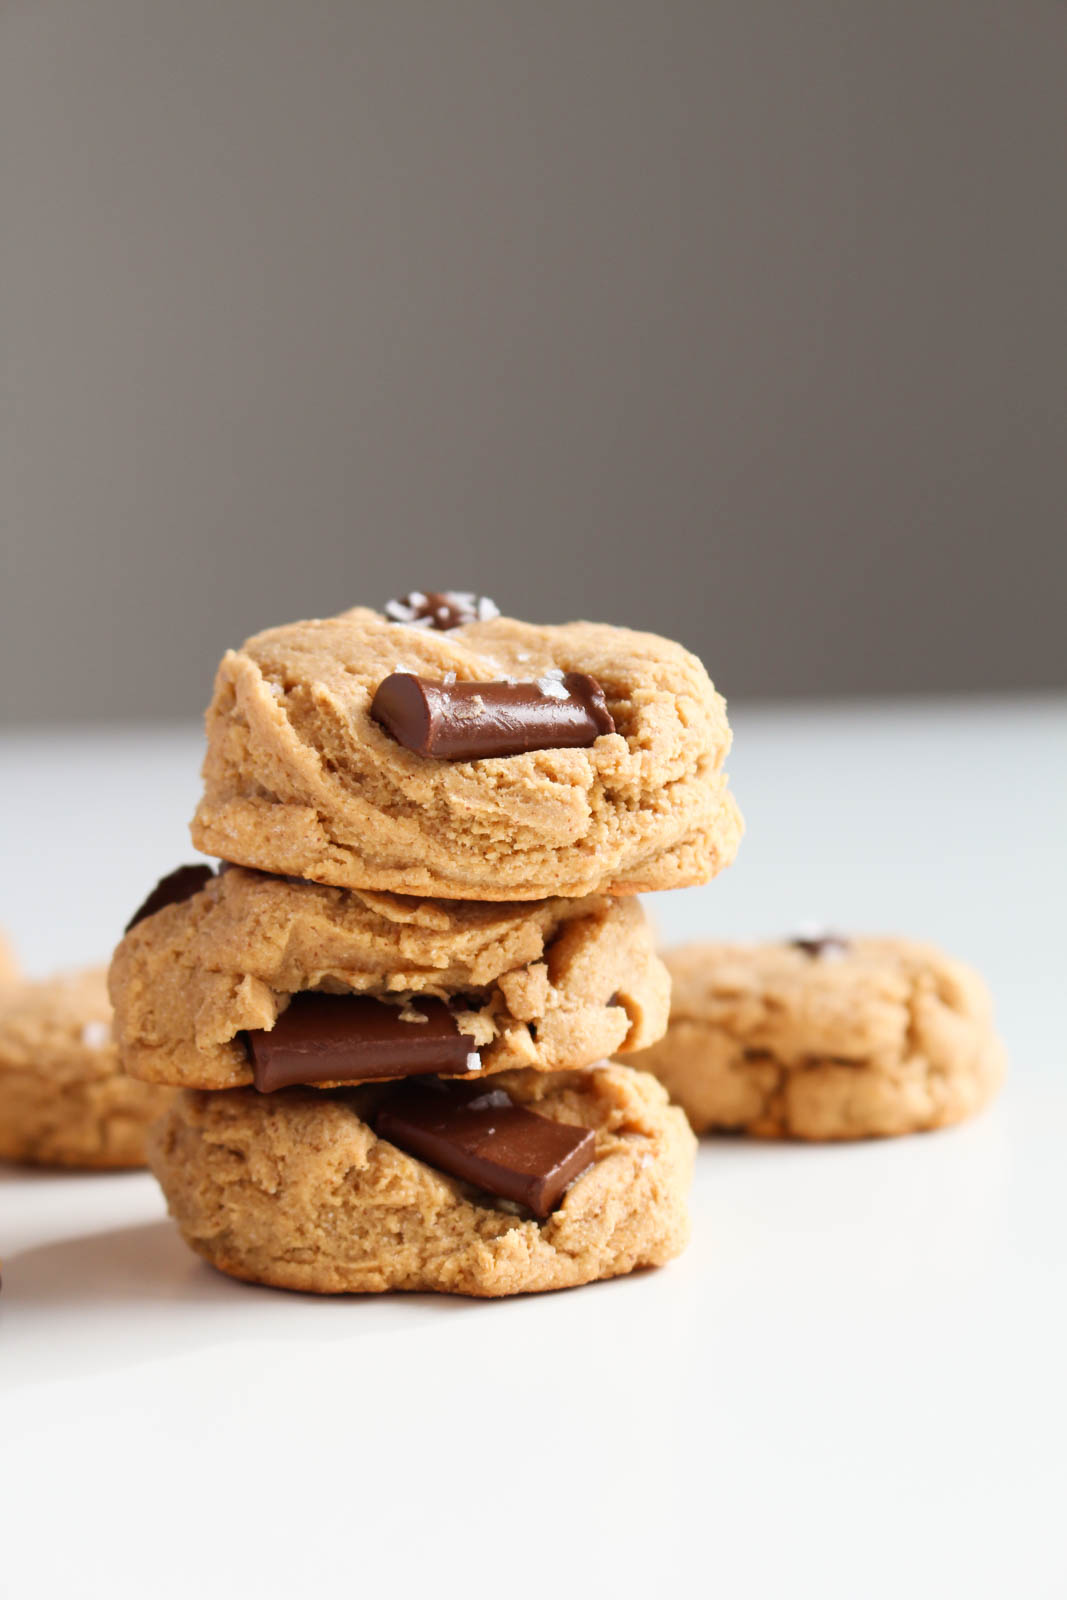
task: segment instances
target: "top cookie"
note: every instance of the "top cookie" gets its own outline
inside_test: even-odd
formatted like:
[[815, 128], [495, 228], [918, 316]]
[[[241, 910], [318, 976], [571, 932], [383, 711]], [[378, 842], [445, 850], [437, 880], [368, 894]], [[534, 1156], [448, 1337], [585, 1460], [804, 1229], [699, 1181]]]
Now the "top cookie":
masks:
[[[724, 703], [697, 659], [673, 642], [648, 634], [583, 622], [548, 628], [496, 616], [439, 631], [357, 608], [331, 619], [301, 622], [263, 632], [222, 659], [208, 716], [205, 791], [191, 828], [197, 848], [236, 863], [332, 885], [436, 897], [503, 901], [666, 889], [704, 882], [731, 863], [743, 826], [722, 768], [731, 740]], [[599, 684], [616, 731], [599, 734], [585, 747], [539, 749], [477, 759], [447, 759], [407, 749], [370, 712], [382, 681], [398, 671], [444, 686], [516, 680], [549, 683], [563, 674], [589, 674]]]

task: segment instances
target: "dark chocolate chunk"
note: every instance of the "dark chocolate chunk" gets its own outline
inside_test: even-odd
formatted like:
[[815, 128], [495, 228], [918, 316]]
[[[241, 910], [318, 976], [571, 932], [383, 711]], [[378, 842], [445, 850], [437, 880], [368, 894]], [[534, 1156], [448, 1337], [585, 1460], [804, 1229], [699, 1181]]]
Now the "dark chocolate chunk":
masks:
[[215, 875], [211, 867], [203, 864], [190, 864], [181, 866], [162, 878], [127, 924], [124, 931], [128, 933], [136, 925], [165, 907], [188, 899], [201, 890]]
[[286, 1086], [357, 1082], [429, 1074], [457, 1074], [478, 1068], [473, 1038], [461, 1034], [447, 1005], [439, 999], [420, 999], [402, 1008], [366, 996], [329, 994], [309, 991], [296, 994], [271, 1030], [249, 1030], [245, 1035], [256, 1089], [265, 1094]]
[[407, 625], [440, 631], [446, 631], [472, 622], [489, 620], [499, 615], [499, 609], [491, 599], [465, 591], [413, 591], [402, 598], [388, 601], [383, 612], [389, 620]]
[[590, 1129], [554, 1121], [514, 1104], [507, 1092], [485, 1083], [456, 1085], [424, 1084], [408, 1086], [389, 1098], [378, 1110], [374, 1125], [377, 1135], [435, 1167], [502, 1198], [522, 1204], [543, 1220], [555, 1209], [568, 1186], [594, 1162], [595, 1135]]
[[420, 755], [449, 760], [467, 760], [510, 756], [534, 750], [591, 746], [598, 736], [616, 731], [601, 686], [589, 674], [552, 672], [533, 682], [473, 682], [439, 683], [403, 672], [392, 674], [381, 683], [372, 702], [371, 715], [403, 746]]
[[790, 942], [794, 947], [816, 960], [827, 954], [841, 955], [847, 952], [849, 948], [848, 940], [830, 933], [823, 935], [816, 935], [793, 938]]

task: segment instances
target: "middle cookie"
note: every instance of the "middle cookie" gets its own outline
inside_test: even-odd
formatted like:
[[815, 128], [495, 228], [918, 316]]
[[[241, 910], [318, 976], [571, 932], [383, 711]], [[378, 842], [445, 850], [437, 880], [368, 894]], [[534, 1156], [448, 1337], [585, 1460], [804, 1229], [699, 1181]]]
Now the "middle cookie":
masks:
[[265, 1091], [298, 1081], [324, 1087], [406, 1075], [412, 1071], [475, 1077], [519, 1067], [550, 1071], [584, 1067], [618, 1051], [636, 1051], [658, 1040], [667, 1026], [670, 981], [638, 901], [594, 897], [515, 903], [443, 901], [333, 888], [230, 866], [189, 897], [137, 920], [115, 951], [110, 977], [115, 1033], [126, 1072], [147, 1081], [208, 1090], [254, 1085]]

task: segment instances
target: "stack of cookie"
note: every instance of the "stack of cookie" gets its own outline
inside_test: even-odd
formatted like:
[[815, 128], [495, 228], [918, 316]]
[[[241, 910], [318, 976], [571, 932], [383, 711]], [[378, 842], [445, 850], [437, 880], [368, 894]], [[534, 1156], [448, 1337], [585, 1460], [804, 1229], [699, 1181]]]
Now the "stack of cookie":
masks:
[[150, 1161], [188, 1244], [225, 1272], [254, 1281], [321, 1292], [409, 1289], [497, 1295], [575, 1285], [667, 1261], [684, 1246], [694, 1138], [655, 1077], [604, 1058], [650, 1047], [667, 1028], [669, 981], [634, 893], [707, 881], [734, 857], [742, 826], [722, 766], [731, 740], [723, 704], [698, 660], [670, 641], [602, 625], [534, 626], [505, 618], [473, 594], [413, 594], [386, 607], [273, 629], [223, 658], [208, 715], [204, 794], [193, 824], [193, 842], [223, 865], [181, 868], [154, 891], [115, 952], [110, 983], [121, 1059], [132, 1077], [179, 1088], [150, 1146]]

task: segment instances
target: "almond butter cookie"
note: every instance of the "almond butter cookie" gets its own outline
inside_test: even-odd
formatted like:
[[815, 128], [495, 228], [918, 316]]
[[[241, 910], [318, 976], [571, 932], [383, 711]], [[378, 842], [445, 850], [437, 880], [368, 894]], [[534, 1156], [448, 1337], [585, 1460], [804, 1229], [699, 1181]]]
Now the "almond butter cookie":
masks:
[[995, 1094], [1004, 1072], [1004, 1050], [994, 1031], [989, 995], [978, 974], [928, 945], [897, 938], [816, 938], [765, 944], [694, 943], [666, 954], [673, 985], [670, 1026], [662, 1040], [628, 1060], [659, 1077], [698, 1133], [710, 1130], [737, 1131], [760, 1137], [835, 1140], [906, 1134], [959, 1122], [980, 1110]]
[[204, 794], [191, 827], [194, 843], [204, 852], [243, 865], [341, 887], [441, 898], [500, 901], [664, 889], [705, 882], [733, 861], [742, 825], [723, 770], [731, 739], [725, 705], [698, 659], [677, 644], [653, 635], [587, 622], [541, 627], [499, 616], [473, 596], [415, 596], [391, 604], [386, 615], [357, 608], [330, 619], [299, 622], [260, 633], [226, 655], [219, 667], [207, 722]]
[[167, 1090], [133, 1081], [121, 1069], [111, 1030], [111, 1015], [104, 969], [93, 969], [43, 980], [12, 983], [0, 989], [0, 1158], [39, 1165], [90, 1168], [124, 1168], [144, 1165], [144, 1130], [166, 1107], [171, 1097]]
[[585, 1072], [554, 1074], [523, 1071], [501, 1075], [487, 1084], [421, 1086], [379, 1086], [331, 1094], [291, 1088], [269, 1096], [250, 1090], [179, 1093], [151, 1139], [149, 1159], [187, 1244], [222, 1271], [253, 1282], [325, 1294], [417, 1290], [491, 1297], [564, 1288], [663, 1264], [681, 1252], [688, 1235], [687, 1203], [695, 1141], [682, 1112], [668, 1105], [663, 1087], [646, 1074], [608, 1064]]
[[667, 1027], [669, 981], [638, 900], [597, 897], [506, 903], [442, 901], [328, 887], [231, 867], [216, 876], [204, 866], [184, 868], [155, 890], [115, 952], [110, 977], [116, 1033], [126, 1071], [143, 1080], [189, 1088], [278, 1087], [285, 1081], [326, 1085], [420, 1072], [477, 1075], [527, 1067], [547, 1071], [584, 1067], [619, 1049], [649, 1045]]
[[18, 966], [9, 942], [2, 932], [0, 932], [0, 984], [7, 984], [16, 980], [19, 975]]

